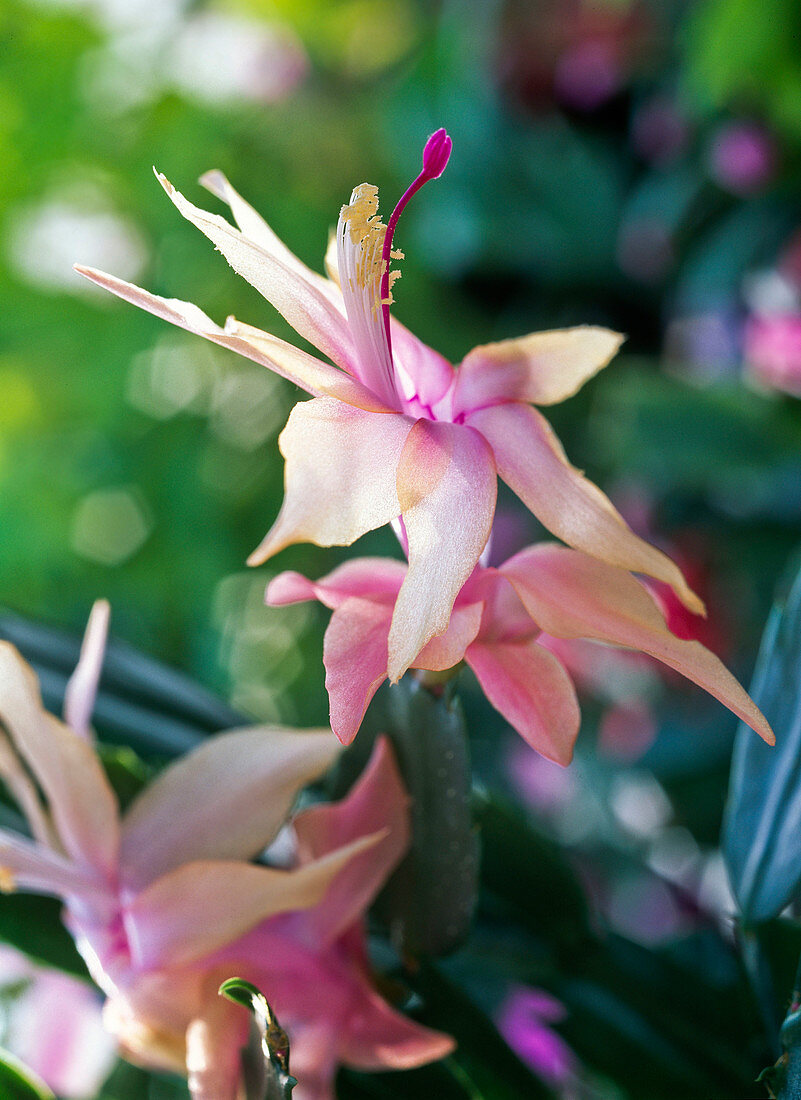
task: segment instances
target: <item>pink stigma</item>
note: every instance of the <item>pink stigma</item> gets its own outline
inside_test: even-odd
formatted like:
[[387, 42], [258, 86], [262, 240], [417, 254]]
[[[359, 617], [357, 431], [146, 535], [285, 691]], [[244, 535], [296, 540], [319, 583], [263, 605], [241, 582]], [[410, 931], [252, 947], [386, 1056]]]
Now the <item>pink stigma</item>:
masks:
[[389, 297], [389, 270], [394, 230], [401, 213], [410, 199], [426, 182], [439, 178], [447, 165], [452, 149], [452, 141], [444, 128], [440, 128], [428, 138], [423, 151], [423, 167], [420, 173], [405, 191], [396, 205], [388, 222], [382, 254], [383, 266], [380, 297], [382, 302], [383, 317], [388, 347], [391, 356], [390, 316]]

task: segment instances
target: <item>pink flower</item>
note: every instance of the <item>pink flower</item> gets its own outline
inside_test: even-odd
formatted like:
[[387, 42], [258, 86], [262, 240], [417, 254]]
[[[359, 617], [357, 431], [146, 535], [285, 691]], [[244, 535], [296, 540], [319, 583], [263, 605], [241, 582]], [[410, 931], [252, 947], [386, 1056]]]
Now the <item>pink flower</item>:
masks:
[[412, 1023], [385, 1005], [372, 986], [364, 942], [363, 912], [408, 845], [407, 800], [389, 748], [382, 742], [362, 779], [343, 803], [313, 808], [295, 819], [298, 858], [288, 871], [249, 862], [274, 838], [300, 788], [326, 770], [339, 748], [329, 732], [256, 727], [220, 734], [161, 773], [122, 814], [90, 741], [88, 723], [102, 655], [107, 608], [101, 604], [94, 613], [80, 663], [67, 694], [67, 726], [43, 709], [35, 675], [12, 646], [0, 643], [0, 773], [28, 820], [33, 840], [0, 829], [0, 862], [5, 886], [64, 898], [64, 918], [96, 982], [106, 994], [105, 1019], [125, 1053], [144, 1064], [187, 1072], [194, 1100], [235, 1100], [240, 1072], [239, 1052], [248, 1029], [245, 1013], [216, 996], [220, 982], [236, 972], [264, 989], [279, 1015], [295, 1031], [300, 1098], [319, 1100], [331, 1096], [330, 1082], [338, 1061], [364, 1068], [415, 1066], [448, 1053], [452, 1040]]
[[278, 519], [249, 561], [257, 565], [292, 543], [309, 540], [323, 546], [349, 545], [368, 531], [394, 522], [410, 562], [394, 605], [389, 637], [388, 672], [396, 682], [428, 642], [447, 631], [455, 598], [474, 571], [491, 532], [499, 474], [555, 537], [613, 566], [644, 573], [673, 586], [685, 604], [698, 613], [703, 607], [671, 560], [633, 533], [605, 495], [570, 464], [547, 421], [534, 405], [552, 405], [569, 397], [613, 358], [623, 339], [616, 333], [590, 326], [540, 333], [478, 347], [467, 354], [457, 370], [390, 316], [391, 288], [398, 274], [390, 270], [396, 221], [412, 194], [444, 171], [452, 145], [444, 130], [438, 130], [425, 145], [422, 171], [403, 195], [386, 225], [379, 219], [377, 187], [360, 184], [342, 210], [327, 261], [328, 279], [310, 270], [291, 253], [218, 171], [207, 174], [201, 182], [230, 206], [239, 228], [194, 206], [159, 175], [161, 183], [178, 210], [213, 242], [234, 267], [335, 365], [316, 358], [279, 339], [231, 318], [222, 329], [191, 303], [157, 297], [109, 275], [83, 268], [77, 270], [112, 292], [177, 325], [259, 362], [302, 387], [313, 399], [296, 405], [278, 442], [286, 463], [286, 496]]
[[[56, 970], [34, 964], [13, 948], [3, 945], [0, 949], [0, 994], [3, 998], [4, 1015], [2, 1044], [61, 1096], [70, 1100], [90, 1100], [97, 1095], [114, 1062], [114, 1042], [104, 1029], [101, 1017], [101, 1002], [96, 992], [86, 983]], [[9, 992], [6, 1003], [6, 988], [21, 987], [21, 992]]]
[[782, 391], [801, 398], [801, 313], [754, 314], [747, 321], [744, 334], [744, 354], [749, 372], [754, 380], [768, 389]]
[[[563, 765], [570, 761], [581, 718], [574, 687], [560, 660], [539, 641], [541, 632], [558, 639], [586, 639], [640, 651], [654, 657], [710, 692], [772, 744], [775, 740], [767, 722], [741, 686], [713, 653], [697, 641], [676, 637], [666, 626], [664, 613], [645, 586], [626, 571], [569, 548], [544, 543], [524, 549], [496, 569], [479, 566], [457, 596], [447, 631], [427, 643], [411, 662], [415, 668], [437, 671], [449, 669], [464, 659], [476, 675], [489, 701], [539, 753]], [[407, 568], [402, 562], [385, 559], [357, 559], [346, 563], [315, 584], [294, 571], [280, 574], [268, 586], [266, 600], [274, 606], [316, 598], [334, 611], [323, 644], [333, 732], [346, 744], [355, 736], [372, 696], [387, 675], [393, 608], [402, 588]]]
[[572, 1051], [551, 1025], [565, 1019], [567, 1012], [561, 1003], [543, 991], [525, 986], [514, 986], [498, 1010], [497, 1019], [499, 1030], [511, 1047], [539, 1076], [554, 1086], [564, 1085], [575, 1077], [578, 1063]]

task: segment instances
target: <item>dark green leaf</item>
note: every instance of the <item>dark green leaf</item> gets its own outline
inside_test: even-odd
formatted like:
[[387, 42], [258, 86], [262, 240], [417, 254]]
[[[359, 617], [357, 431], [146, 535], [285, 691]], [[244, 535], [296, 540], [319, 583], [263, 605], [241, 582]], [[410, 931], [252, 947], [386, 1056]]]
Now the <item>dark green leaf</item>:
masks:
[[797, 842], [801, 831], [801, 577], [799, 573], [784, 605], [775, 606], [766, 628], [751, 689], [752, 696], [776, 732], [777, 746], [769, 747], [742, 723], [738, 731], [735, 746], [723, 842], [733, 890], [746, 923], [775, 918], [797, 893], [801, 879], [801, 845]]
[[0, 940], [21, 950], [34, 960], [86, 979], [87, 975], [86, 968], [75, 947], [73, 940], [61, 921], [61, 903], [50, 898], [17, 893], [0, 897]]

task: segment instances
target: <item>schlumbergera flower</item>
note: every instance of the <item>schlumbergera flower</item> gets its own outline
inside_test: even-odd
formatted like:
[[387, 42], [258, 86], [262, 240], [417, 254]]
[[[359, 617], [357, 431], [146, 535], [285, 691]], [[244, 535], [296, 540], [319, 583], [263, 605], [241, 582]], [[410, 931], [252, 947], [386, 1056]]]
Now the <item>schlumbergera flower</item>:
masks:
[[[546, 647], [555, 639], [588, 639], [647, 653], [708, 690], [771, 744], [775, 741], [767, 721], [737, 681], [714, 654], [698, 641], [677, 637], [668, 628], [663, 610], [643, 583], [626, 571], [566, 547], [544, 543], [524, 549], [496, 569], [478, 565], [456, 599], [447, 631], [429, 641], [413, 661], [414, 668], [444, 672], [463, 660], [472, 668], [488, 700], [537, 752], [561, 764], [569, 764], [580, 725], [579, 706], [571, 679], [557, 656]], [[393, 610], [402, 590], [408, 566], [392, 559], [354, 559], [315, 583], [295, 572], [280, 573], [267, 588], [267, 602], [277, 606], [316, 598], [334, 611], [323, 642], [332, 729], [346, 744], [355, 736], [373, 694], [387, 675]]]
[[570, 464], [546, 419], [534, 406], [561, 403], [611, 360], [623, 339], [617, 333], [589, 326], [540, 333], [478, 347], [468, 353], [457, 370], [390, 315], [391, 286], [397, 276], [389, 266], [403, 255], [392, 247], [398, 218], [415, 191], [443, 173], [451, 153], [451, 139], [439, 129], [424, 146], [422, 171], [405, 192], [385, 225], [379, 217], [377, 187], [358, 185], [342, 210], [327, 261], [328, 279], [310, 270], [294, 256], [218, 171], [200, 181], [229, 205], [239, 228], [189, 203], [162, 175], [158, 177], [177, 209], [215, 244], [229, 262], [307, 339], [332, 361], [327, 363], [231, 317], [222, 329], [193, 304], [158, 297], [107, 274], [79, 267], [81, 273], [121, 297], [177, 325], [254, 360], [296, 383], [313, 397], [296, 405], [278, 442], [286, 463], [286, 497], [277, 521], [248, 561], [257, 565], [292, 543], [309, 540], [323, 546], [349, 545], [366, 532], [393, 522], [408, 556], [408, 567], [395, 602], [389, 634], [388, 673], [397, 682], [432, 638], [446, 633], [455, 599], [472, 574], [489, 540], [495, 508], [498, 473], [555, 537], [609, 565], [646, 574], [671, 585], [687, 608], [700, 613], [704, 607], [670, 559], [633, 533], [605, 495]]
[[96, 605], [80, 661], [65, 698], [65, 724], [43, 709], [35, 674], [11, 645], [0, 642], [0, 776], [28, 820], [33, 839], [0, 829], [2, 886], [63, 898], [65, 921], [96, 982], [106, 994], [105, 1020], [127, 1056], [146, 1065], [187, 1073], [193, 1100], [237, 1100], [248, 1021], [245, 1012], [216, 995], [221, 981], [237, 973], [263, 989], [292, 1036], [298, 1100], [329, 1100], [338, 1063], [366, 1070], [417, 1066], [449, 1053], [453, 1041], [400, 1015], [381, 998], [373, 985], [365, 945], [364, 912], [408, 845], [407, 799], [388, 743], [379, 742], [366, 771], [346, 799], [336, 804], [314, 806], [293, 818], [296, 858], [288, 870], [251, 862], [275, 836], [301, 787], [324, 772], [339, 749], [330, 731], [253, 727], [218, 735], [162, 772], [122, 813], [91, 742], [90, 719], [104, 645], [107, 605]]

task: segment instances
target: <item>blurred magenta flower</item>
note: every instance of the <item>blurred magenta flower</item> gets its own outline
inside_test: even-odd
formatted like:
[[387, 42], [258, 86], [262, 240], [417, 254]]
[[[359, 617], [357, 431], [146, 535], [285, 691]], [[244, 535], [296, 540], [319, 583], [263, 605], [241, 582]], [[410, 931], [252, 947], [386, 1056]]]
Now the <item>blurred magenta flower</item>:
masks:
[[[714, 654], [697, 641], [679, 637], [670, 632], [662, 609], [646, 587], [628, 572], [570, 548], [543, 543], [522, 550], [496, 569], [478, 566], [456, 598], [447, 631], [427, 643], [410, 662], [414, 668], [444, 672], [464, 660], [473, 669], [489, 701], [535, 750], [560, 764], [569, 764], [581, 718], [573, 684], [561, 661], [540, 642], [542, 632], [557, 639], [587, 639], [647, 653], [709, 691], [771, 744], [775, 741], [767, 722], [745, 691]], [[354, 559], [316, 583], [293, 571], [280, 574], [267, 586], [266, 600], [272, 606], [317, 599], [334, 611], [323, 644], [332, 729], [345, 744], [355, 736], [372, 696], [387, 675], [393, 609], [408, 569], [402, 562], [386, 559]]]
[[339, 1061], [363, 1068], [415, 1066], [448, 1053], [452, 1040], [408, 1021], [382, 1001], [371, 982], [363, 931], [363, 913], [408, 844], [407, 799], [388, 746], [381, 742], [367, 771], [346, 800], [337, 805], [316, 807], [296, 818], [297, 858], [289, 870], [250, 863], [276, 835], [300, 789], [327, 769], [339, 748], [329, 731], [256, 727], [220, 734], [163, 771], [122, 813], [90, 740], [89, 722], [103, 648], [108, 607], [98, 604], [64, 708], [72, 728], [44, 710], [35, 674], [11, 645], [0, 643], [0, 774], [28, 821], [33, 839], [0, 829], [0, 858], [5, 886], [64, 898], [64, 919], [96, 982], [106, 994], [105, 1021], [128, 1056], [147, 1065], [187, 1072], [194, 1100], [236, 1100], [247, 1020], [241, 1010], [217, 997], [219, 983], [236, 972], [266, 990], [282, 1019], [296, 1030], [296, 1067], [308, 1076], [298, 1098], [318, 1100], [331, 1096], [330, 1083]]
[[397, 219], [413, 193], [445, 170], [452, 143], [441, 129], [425, 145], [422, 170], [403, 195], [385, 226], [378, 216], [378, 188], [362, 183], [342, 210], [327, 261], [329, 279], [312, 272], [291, 253], [218, 171], [204, 176], [202, 183], [230, 205], [239, 228], [192, 205], [160, 175], [159, 180], [178, 209], [214, 243], [231, 264], [336, 366], [313, 357], [283, 341], [231, 318], [220, 328], [193, 304], [158, 297], [104, 273], [78, 267], [81, 273], [112, 292], [173, 323], [267, 366], [300, 386], [314, 398], [296, 405], [278, 442], [286, 461], [286, 497], [277, 521], [248, 561], [257, 565], [292, 543], [309, 540], [323, 546], [349, 545], [368, 531], [394, 522], [410, 562], [392, 611], [387, 672], [396, 682], [430, 640], [447, 630], [454, 601], [476, 566], [488, 541], [495, 508], [498, 473], [554, 536], [611, 565], [647, 574], [670, 584], [689, 608], [700, 613], [704, 607], [670, 559], [633, 533], [605, 495], [570, 464], [551, 427], [534, 405], [552, 405], [568, 398], [613, 358], [623, 339], [616, 333], [590, 326], [534, 334], [472, 349], [457, 370], [390, 316], [391, 289], [398, 273], [389, 271], [391, 261], [402, 256], [391, 246]]
[[747, 371], [754, 381], [768, 389], [786, 392], [796, 397], [801, 397], [801, 313], [753, 315], [747, 320], [744, 331], [744, 355]]
[[566, 1019], [567, 1013], [561, 1002], [541, 990], [521, 985], [512, 987], [496, 1014], [497, 1026], [508, 1043], [538, 1076], [554, 1087], [566, 1084], [575, 1077], [578, 1066], [577, 1059], [570, 1048], [552, 1026]]
[[745, 121], [736, 121], [721, 127], [715, 136], [709, 153], [710, 173], [720, 186], [738, 196], [745, 196], [760, 191], [770, 182], [776, 171], [777, 153], [775, 142], [767, 130], [761, 125]]

